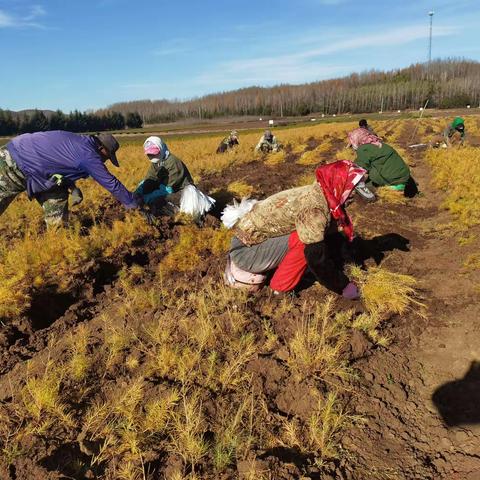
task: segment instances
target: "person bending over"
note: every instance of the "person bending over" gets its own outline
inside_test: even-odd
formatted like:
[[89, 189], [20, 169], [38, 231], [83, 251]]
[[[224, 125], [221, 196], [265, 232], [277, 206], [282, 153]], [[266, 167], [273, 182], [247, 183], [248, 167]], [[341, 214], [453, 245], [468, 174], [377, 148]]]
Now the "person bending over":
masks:
[[251, 209], [236, 222], [234, 228], [235, 236], [232, 241], [224, 277], [227, 284], [233, 287], [246, 287], [253, 291], [260, 289], [264, 285], [268, 273], [274, 270], [269, 287], [276, 292], [286, 292], [294, 290], [308, 267], [320, 283], [329, 289], [350, 299], [356, 299], [359, 295], [357, 287], [346, 275], [335, 260], [338, 252], [333, 251], [331, 242], [326, 242], [326, 237], [340, 230], [349, 242], [353, 242], [354, 234], [352, 222], [345, 209], [354, 194], [355, 185], [364, 178], [365, 170], [346, 160], [342, 160], [316, 168], [316, 180], [314, 184], [283, 191], [250, 205]]
[[19, 193], [26, 191], [30, 200], [35, 198], [43, 208], [45, 221], [48, 227], [56, 227], [64, 225], [68, 222], [68, 199], [71, 194], [73, 205], [80, 203], [83, 198], [81, 191], [75, 185], [76, 181], [90, 176], [106, 189], [128, 209], [139, 208], [138, 200], [126, 189], [122, 183], [107, 170], [105, 163], [109, 159], [117, 168], [119, 164], [116, 155], [119, 145], [111, 134], [103, 133], [96, 135], [80, 135], [65, 131], [49, 131], [18, 135], [0, 149], [0, 216]]

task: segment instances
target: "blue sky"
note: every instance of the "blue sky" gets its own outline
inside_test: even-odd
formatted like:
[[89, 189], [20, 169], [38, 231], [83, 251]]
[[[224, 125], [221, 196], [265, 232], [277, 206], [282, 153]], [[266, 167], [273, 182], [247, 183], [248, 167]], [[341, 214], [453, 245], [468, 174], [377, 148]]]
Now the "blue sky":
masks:
[[245, 0], [232, 2], [216, 0], [38, 0], [0, 0], [0, 108], [17, 110], [27, 108], [61, 109], [65, 110], [101, 108], [117, 101], [141, 99], [185, 98], [252, 85], [268, 86], [283, 83], [301, 83], [340, 76], [356, 71], [402, 67], [427, 58], [428, 32], [428, 10], [435, 9], [433, 57], [457, 56], [480, 60], [480, 0], [372, 0], [357, 1], [347, 0]]

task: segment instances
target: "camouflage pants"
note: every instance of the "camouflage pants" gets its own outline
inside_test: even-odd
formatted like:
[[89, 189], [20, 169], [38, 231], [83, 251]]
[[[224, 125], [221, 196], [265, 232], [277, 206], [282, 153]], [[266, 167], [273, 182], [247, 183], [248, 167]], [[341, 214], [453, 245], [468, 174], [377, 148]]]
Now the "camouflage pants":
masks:
[[[8, 151], [5, 147], [0, 147], [0, 216], [15, 198], [19, 194], [26, 190], [26, 181], [24, 175], [10, 155]], [[36, 194], [35, 198], [43, 208], [45, 221], [48, 227], [57, 227], [66, 224], [68, 220], [68, 197], [69, 193], [67, 187], [56, 187], [56, 188]]]

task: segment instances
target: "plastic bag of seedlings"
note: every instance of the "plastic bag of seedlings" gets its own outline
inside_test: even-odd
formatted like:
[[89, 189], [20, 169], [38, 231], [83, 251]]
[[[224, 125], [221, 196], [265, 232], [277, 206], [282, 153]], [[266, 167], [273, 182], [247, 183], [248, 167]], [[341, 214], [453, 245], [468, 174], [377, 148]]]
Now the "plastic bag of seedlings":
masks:
[[234, 200], [233, 205], [227, 205], [223, 211], [221, 215], [221, 220], [223, 224], [226, 228], [230, 229], [244, 216], [249, 212], [258, 201], [254, 199], [242, 198], [241, 202]]
[[212, 208], [215, 203], [214, 199], [206, 195], [192, 185], [188, 185], [182, 190], [182, 194], [180, 202], [180, 212], [191, 215], [194, 217], [200, 217], [204, 215]]

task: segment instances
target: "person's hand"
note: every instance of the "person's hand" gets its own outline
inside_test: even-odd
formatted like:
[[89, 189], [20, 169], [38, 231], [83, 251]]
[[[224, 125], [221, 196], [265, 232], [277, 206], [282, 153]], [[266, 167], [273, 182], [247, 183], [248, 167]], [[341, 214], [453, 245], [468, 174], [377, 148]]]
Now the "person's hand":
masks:
[[343, 289], [342, 294], [343, 297], [350, 300], [356, 300], [360, 298], [360, 293], [355, 283], [351, 282], [349, 282], [347, 286]]
[[148, 225], [155, 225], [156, 223], [156, 217], [152, 214], [142, 209], [140, 209], [140, 212], [146, 221]]
[[133, 197], [137, 205], [141, 208], [144, 204], [145, 202], [142, 194], [141, 194], [136, 191], [134, 192], [133, 193]]
[[79, 204], [83, 201], [83, 195], [81, 191], [78, 187], [75, 186], [71, 191], [70, 193], [71, 199], [71, 205], [74, 206], [78, 205]]

